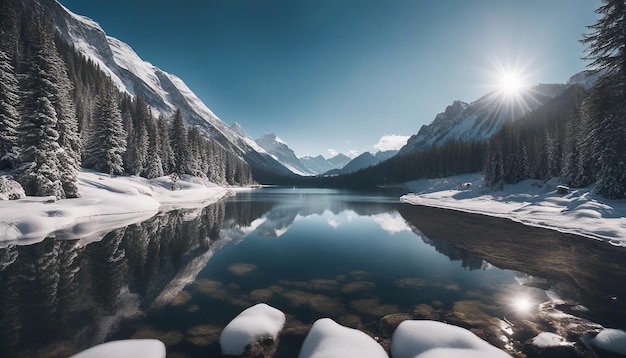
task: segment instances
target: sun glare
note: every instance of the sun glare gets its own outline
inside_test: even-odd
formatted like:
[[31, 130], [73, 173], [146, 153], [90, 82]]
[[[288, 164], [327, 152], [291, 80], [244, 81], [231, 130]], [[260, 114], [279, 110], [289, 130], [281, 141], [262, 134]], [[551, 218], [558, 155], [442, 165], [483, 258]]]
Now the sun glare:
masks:
[[528, 312], [533, 308], [534, 304], [531, 299], [527, 297], [522, 296], [514, 299], [512, 303], [513, 307], [516, 311], [520, 313], [524, 313]]
[[521, 77], [521, 76], [516, 73], [512, 72], [508, 72], [501, 75], [499, 87], [504, 93], [512, 95], [517, 95], [523, 90], [525, 86]]
[[517, 61], [505, 62], [494, 60], [491, 63], [492, 67], [490, 71], [490, 85], [495, 94], [507, 99], [507, 102], [512, 101], [520, 102], [526, 100], [526, 94], [531, 90], [531, 81], [532, 75], [529, 71], [529, 64], [525, 64]]

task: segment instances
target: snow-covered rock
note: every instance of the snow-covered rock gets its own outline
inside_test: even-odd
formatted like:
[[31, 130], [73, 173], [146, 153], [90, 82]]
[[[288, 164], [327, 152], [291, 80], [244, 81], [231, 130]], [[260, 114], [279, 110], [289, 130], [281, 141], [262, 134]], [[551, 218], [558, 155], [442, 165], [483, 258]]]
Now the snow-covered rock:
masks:
[[442, 358], [451, 357], [502, 358], [511, 356], [481, 339], [471, 332], [463, 328], [446, 324], [441, 322], [425, 320], [421, 321], [409, 320], [401, 323], [393, 334], [391, 347], [392, 357], [397, 358]]
[[299, 358], [343, 358], [348, 357], [371, 358], [389, 358], [380, 344], [363, 332], [337, 324], [331, 318], [324, 318], [316, 321], [307, 335], [300, 351]]
[[113, 357], [158, 358], [166, 358], [166, 350], [165, 346], [161, 341], [153, 339], [131, 339], [127, 340], [113, 341], [98, 345], [76, 354], [69, 358], [109, 358]]
[[20, 184], [9, 176], [0, 176], [0, 201], [5, 200], [14, 200], [26, 197], [26, 195], [24, 190]]
[[597, 333], [599, 334], [590, 341], [599, 348], [617, 354], [626, 355], [626, 332], [622, 330], [614, 329], [605, 329]]
[[237, 316], [225, 327], [220, 336], [220, 346], [224, 355], [240, 355], [244, 353], [246, 346], [258, 340], [271, 339], [275, 341], [285, 322], [285, 313], [262, 302], [243, 311]]
[[559, 346], [567, 343], [567, 341], [561, 336], [557, 334], [549, 332], [543, 332], [534, 337], [531, 341], [533, 345], [539, 348], [543, 348]]

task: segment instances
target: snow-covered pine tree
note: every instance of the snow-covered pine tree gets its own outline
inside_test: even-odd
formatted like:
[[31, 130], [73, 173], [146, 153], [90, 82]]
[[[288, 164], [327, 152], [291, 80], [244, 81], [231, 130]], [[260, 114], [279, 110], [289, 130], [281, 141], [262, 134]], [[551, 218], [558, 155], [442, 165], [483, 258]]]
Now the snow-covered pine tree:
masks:
[[93, 122], [88, 141], [85, 147], [83, 163], [86, 168], [92, 168], [102, 172], [116, 175], [124, 173], [123, 160], [123, 155], [126, 150], [126, 133], [123, 128], [122, 120], [115, 96], [111, 89], [97, 100], [93, 118]]
[[129, 116], [130, 121], [127, 127], [127, 147], [124, 159], [124, 167], [129, 174], [140, 175], [144, 172], [147, 166], [149, 137], [146, 126], [147, 118], [149, 114], [146, 102], [138, 98], [125, 112], [125, 116]]
[[172, 120], [170, 132], [170, 141], [174, 158], [172, 172], [178, 173], [179, 175], [186, 174], [190, 174], [189, 165], [190, 158], [191, 156], [187, 138], [187, 131], [184, 125], [181, 109], [177, 109]]
[[162, 115], [160, 115], [157, 121], [158, 132], [160, 136], [159, 149], [163, 171], [165, 175], [166, 174], [172, 173], [174, 166], [174, 158], [172, 148], [170, 143], [169, 126], [167, 119]]
[[81, 166], [81, 150], [82, 145], [78, 129], [78, 124], [75, 107], [73, 101], [73, 87], [69, 80], [66, 65], [59, 55], [55, 44], [52, 40], [46, 44], [49, 60], [52, 65], [50, 70], [52, 75], [56, 80], [56, 93], [53, 104], [57, 113], [57, 130], [59, 134], [58, 143], [62, 149], [57, 153], [60, 166], [59, 168], [61, 181], [65, 194], [67, 198], [74, 198], [79, 196], [77, 179]]
[[596, 83], [585, 104], [583, 119], [587, 124], [590, 130], [589, 139], [591, 143], [586, 149], [594, 152], [584, 153], [584, 157], [591, 158], [595, 161], [594, 165], [598, 168], [595, 178], [596, 182], [596, 191], [601, 195], [611, 198], [621, 198], [626, 197], [626, 172], [624, 174], [626, 145], [626, 3], [622, 0], [602, 0], [602, 5], [595, 11], [601, 16], [594, 25], [589, 26], [590, 32], [583, 37], [582, 42], [587, 45], [587, 59], [592, 60], [589, 66], [593, 71], [600, 71], [603, 75]]
[[21, 150], [19, 159], [18, 180], [23, 187], [27, 195], [65, 197], [60, 175], [60, 164], [58, 158], [58, 154], [61, 148], [58, 142], [59, 136], [57, 128], [57, 112], [54, 107], [56, 93], [58, 92], [51, 68], [54, 64], [49, 59], [47, 43], [51, 40], [51, 35], [40, 19], [30, 27], [31, 48], [26, 60], [26, 71], [22, 83], [23, 100], [22, 113], [22, 120], [18, 128]]
[[148, 153], [146, 167], [144, 172], [144, 176], [151, 179], [163, 176], [164, 174], [162, 162], [160, 155], [160, 147], [161, 137], [159, 132], [157, 123], [149, 107], [145, 103], [145, 107], [147, 110], [146, 123], [146, 127], [148, 135]]
[[12, 64], [12, 60], [8, 53], [4, 51], [0, 47], [0, 169], [13, 168], [17, 163], [17, 159], [19, 155], [19, 150], [17, 130], [19, 123], [19, 113], [18, 109], [19, 103], [19, 84]]

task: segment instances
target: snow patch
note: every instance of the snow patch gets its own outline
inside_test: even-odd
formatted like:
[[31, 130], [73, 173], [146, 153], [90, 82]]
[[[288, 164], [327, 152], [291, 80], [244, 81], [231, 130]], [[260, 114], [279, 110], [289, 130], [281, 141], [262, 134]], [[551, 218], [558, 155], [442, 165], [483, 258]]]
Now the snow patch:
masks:
[[386, 358], [388, 357], [381, 345], [365, 333], [358, 330], [342, 326], [338, 324], [329, 318], [324, 318], [316, 321], [307, 335], [300, 351], [299, 358], [339, 358], [348, 357], [371, 358]]
[[222, 349], [222, 354], [227, 355], [240, 355], [244, 353], [246, 346], [252, 343], [256, 340], [269, 339], [275, 340], [285, 324], [285, 313], [262, 302], [243, 311], [237, 316], [225, 327], [220, 336], [220, 345]]
[[545, 348], [559, 346], [563, 345], [567, 345], [569, 343], [563, 337], [557, 334], [549, 332], [543, 332], [538, 335], [532, 339], [532, 344], [539, 348]]
[[153, 339], [131, 339], [127, 340], [113, 341], [98, 345], [70, 357], [71, 358], [99, 358], [122, 357], [162, 358], [166, 358], [166, 351], [165, 346], [161, 341]]
[[392, 337], [391, 351], [393, 358], [418, 358], [465, 357], [498, 358], [510, 357], [509, 355], [481, 339], [471, 332], [463, 328], [446, 324], [441, 322], [425, 320], [409, 320], [401, 323], [397, 328]]
[[591, 340], [593, 344], [602, 349], [611, 352], [618, 354], [626, 355], [626, 332], [621, 330], [615, 329], [604, 329], [595, 337]]

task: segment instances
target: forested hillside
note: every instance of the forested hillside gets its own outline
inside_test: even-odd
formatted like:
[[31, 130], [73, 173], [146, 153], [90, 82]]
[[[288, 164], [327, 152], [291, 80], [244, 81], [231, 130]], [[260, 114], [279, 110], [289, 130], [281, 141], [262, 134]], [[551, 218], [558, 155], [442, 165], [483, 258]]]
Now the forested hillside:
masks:
[[35, 16], [16, 0], [0, 0], [0, 122], [0, 169], [13, 176], [24, 188], [28, 195], [46, 196], [51, 195], [61, 198], [78, 197], [77, 174], [82, 167], [117, 175], [124, 174], [139, 175], [150, 178], [171, 174], [190, 174], [206, 178], [220, 184], [250, 184], [252, 180], [248, 165], [237, 156], [225, 150], [217, 143], [204, 137], [195, 129], [186, 129], [179, 110], [170, 118], [160, 116], [156, 118], [144, 100], [120, 93], [95, 64], [85, 59], [59, 38], [44, 16]]

